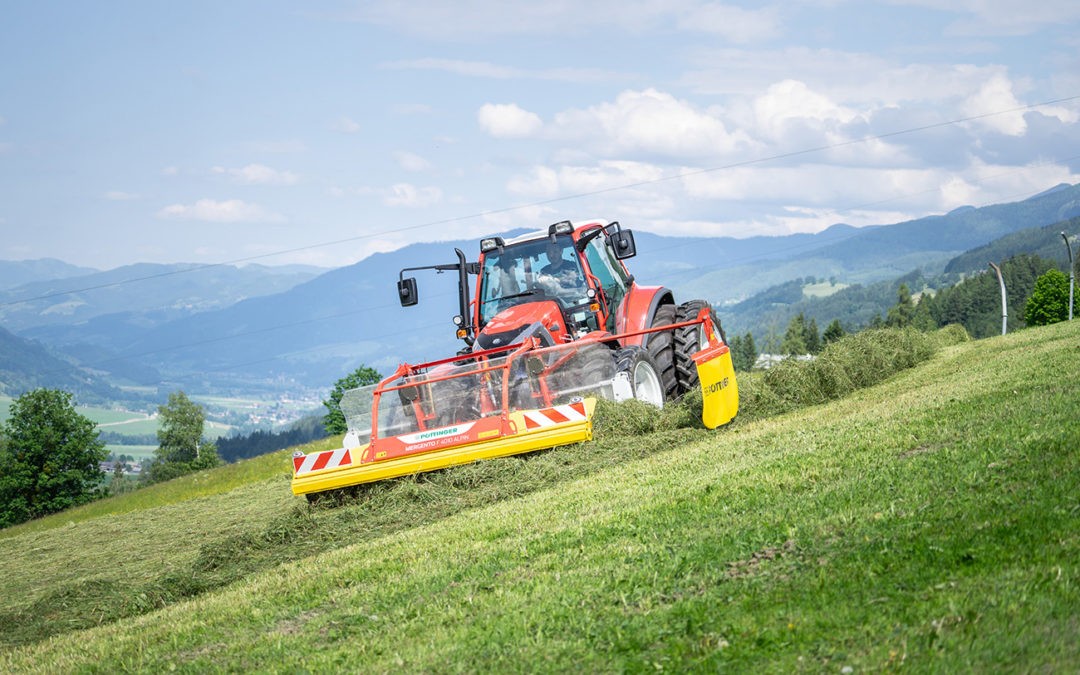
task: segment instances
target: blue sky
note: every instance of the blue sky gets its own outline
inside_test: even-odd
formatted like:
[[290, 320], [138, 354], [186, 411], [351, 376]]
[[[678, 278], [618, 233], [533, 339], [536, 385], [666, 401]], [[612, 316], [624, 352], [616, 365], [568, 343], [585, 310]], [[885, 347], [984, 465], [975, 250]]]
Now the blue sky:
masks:
[[0, 13], [0, 260], [52, 258], [103, 269], [135, 262], [219, 262], [244, 260], [338, 266], [415, 241], [467, 238], [566, 219], [605, 218], [657, 233], [745, 236], [817, 231], [837, 222], [861, 225], [889, 223], [955, 208], [1021, 199], [1063, 182], [1080, 183], [1080, 3], [1070, 0], [1018, 3], [1011, 0], [794, 1], [746, 5], [695, 0], [552, 2], [67, 2], [7, 0]]

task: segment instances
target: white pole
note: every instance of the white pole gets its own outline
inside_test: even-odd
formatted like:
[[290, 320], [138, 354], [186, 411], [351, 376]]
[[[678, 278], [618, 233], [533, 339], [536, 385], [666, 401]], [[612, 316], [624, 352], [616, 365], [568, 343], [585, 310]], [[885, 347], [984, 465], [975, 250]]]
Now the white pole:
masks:
[[1068, 319], [1070, 322], [1073, 318], [1074, 292], [1074, 280], [1075, 272], [1071, 244], [1064, 230], [1061, 234], [1067, 247], [1069, 260], [1069, 289], [1068, 312]]
[[1001, 272], [1000, 268], [990, 261], [989, 265], [996, 273], [998, 278], [1001, 291], [1002, 319], [1002, 335], [1006, 335], [1007, 331], [1007, 302], [1006, 289]]

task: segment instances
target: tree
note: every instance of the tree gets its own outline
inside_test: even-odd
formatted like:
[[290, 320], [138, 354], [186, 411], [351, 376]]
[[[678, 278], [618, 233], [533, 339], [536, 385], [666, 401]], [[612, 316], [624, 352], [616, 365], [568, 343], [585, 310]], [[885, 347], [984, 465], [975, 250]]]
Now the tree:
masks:
[[742, 371], [747, 370], [742, 359], [743, 354], [742, 337], [738, 335], [736, 335], [730, 339], [727, 344], [732, 358], [733, 366], [736, 371]]
[[1025, 306], [1025, 322], [1031, 326], [1041, 326], [1059, 322], [1068, 319], [1068, 276], [1055, 268], [1051, 268], [1037, 278], [1033, 291]]
[[806, 341], [806, 326], [804, 314], [800, 313], [792, 318], [788, 325], [781, 344], [781, 352], [786, 355], [800, 355], [808, 353]]
[[105, 476], [99, 465], [108, 456], [104, 445], [98, 438], [95, 423], [75, 411], [70, 393], [51, 389], [36, 389], [17, 398], [11, 405], [10, 417], [2, 427], [3, 444], [0, 450], [0, 527], [5, 527], [91, 501], [100, 494], [99, 485]]
[[824, 345], [827, 345], [837, 341], [845, 335], [845, 332], [839, 319], [834, 319], [826, 328], [822, 336]]
[[155, 459], [150, 465], [147, 475], [150, 482], [160, 482], [194, 471], [214, 467], [221, 463], [214, 443], [203, 439], [205, 416], [203, 408], [189, 399], [183, 391], [176, 391], [169, 395], [168, 402], [158, 408], [159, 424], [157, 435], [159, 446], [155, 453]]
[[901, 328], [912, 325], [913, 318], [915, 313], [915, 307], [910, 290], [905, 283], [901, 283], [897, 291], [897, 304], [889, 309], [885, 321], [885, 326]]
[[747, 332], [743, 338], [741, 346], [742, 354], [742, 359], [746, 366], [745, 370], [748, 371], [752, 369], [757, 360], [758, 352], [751, 332]]
[[929, 293], [923, 293], [916, 304], [912, 320], [912, 325], [917, 329], [923, 332], [930, 332], [938, 327], [932, 315], [930, 308], [931, 301]]
[[752, 333], [748, 332], [745, 336], [734, 336], [730, 341], [728, 345], [731, 353], [734, 367], [737, 371], [745, 372], [751, 370], [757, 358], [757, 353], [753, 338]]
[[822, 343], [817, 324], [815, 318], [811, 318], [805, 324], [804, 335], [804, 339], [807, 348], [807, 352], [811, 354], [818, 354], [822, 348]]
[[338, 380], [335, 384], [329, 399], [323, 402], [328, 411], [323, 419], [327, 434], [331, 435], [344, 434], [347, 430], [347, 425], [344, 414], [339, 406], [345, 391], [368, 385], [376, 384], [383, 378], [377, 371], [361, 364], [356, 370]]

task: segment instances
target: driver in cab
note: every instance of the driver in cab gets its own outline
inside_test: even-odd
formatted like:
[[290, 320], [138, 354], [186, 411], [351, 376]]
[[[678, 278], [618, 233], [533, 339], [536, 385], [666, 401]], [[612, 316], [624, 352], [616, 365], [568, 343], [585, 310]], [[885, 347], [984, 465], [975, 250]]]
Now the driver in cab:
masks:
[[553, 242], [549, 241], [547, 245], [547, 256], [549, 263], [541, 269], [538, 280], [548, 294], [572, 302], [577, 301], [583, 293], [585, 285], [581, 269], [576, 259], [568, 259], [563, 257], [564, 251], [570, 247], [565, 247], [557, 241]]

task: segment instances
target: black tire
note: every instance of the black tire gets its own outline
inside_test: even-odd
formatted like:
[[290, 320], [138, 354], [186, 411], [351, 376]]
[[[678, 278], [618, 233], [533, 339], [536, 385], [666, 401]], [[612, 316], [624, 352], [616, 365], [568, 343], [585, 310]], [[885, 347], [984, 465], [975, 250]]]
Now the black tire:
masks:
[[602, 396], [602, 390], [611, 381], [613, 352], [606, 347], [595, 343], [584, 343], [582, 349], [575, 354], [552, 376], [548, 386], [555, 389], [554, 403], [561, 404], [585, 396]]
[[[672, 400], [678, 393], [678, 381], [676, 373], [676, 369], [673, 331], [664, 331], [645, 335], [645, 347], [656, 363], [663, 387], [666, 400]], [[675, 323], [676, 309], [674, 305], [663, 305], [657, 309], [650, 326], [655, 327]]]
[[[697, 387], [699, 383], [697, 368], [692, 355], [701, 349], [707, 342], [701, 324], [677, 329], [674, 335], [674, 356], [676, 376], [678, 381], [677, 395], [681, 396]], [[705, 300], [692, 300], [678, 306], [675, 319], [678, 323], [695, 320], [702, 309], [708, 309], [713, 323], [720, 335], [721, 340], [727, 343], [719, 320], [715, 312]]]
[[654, 405], [659, 408], [663, 407], [665, 399], [659, 366], [647, 350], [637, 347], [628, 347], [618, 350], [615, 354], [615, 366], [616, 374], [626, 373], [629, 378], [633, 397], [638, 400]]

